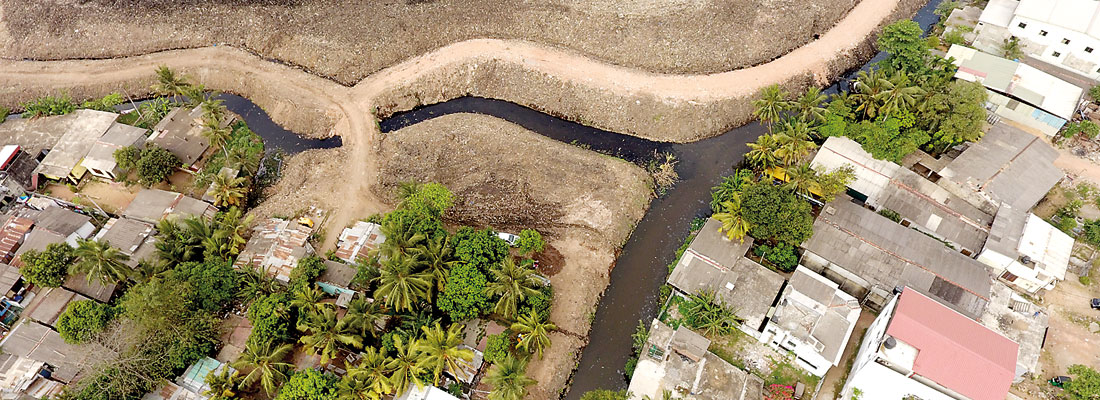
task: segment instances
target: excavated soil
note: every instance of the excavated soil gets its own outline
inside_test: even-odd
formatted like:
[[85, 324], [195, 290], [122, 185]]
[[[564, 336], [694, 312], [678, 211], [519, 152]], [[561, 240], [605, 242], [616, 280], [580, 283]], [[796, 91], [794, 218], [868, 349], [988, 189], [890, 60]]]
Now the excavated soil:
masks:
[[456, 42], [476, 38], [522, 39], [573, 50], [610, 63], [662, 73], [709, 73], [740, 68], [769, 61], [814, 39], [839, 21], [859, 0], [496, 0], [183, 0], [2, 0], [0, 39], [9, 34], [8, 43], [0, 43], [0, 54], [5, 57], [47, 59], [116, 57], [169, 49], [227, 44], [249, 48], [265, 57], [282, 60], [349, 84], [398, 61]]
[[609, 273], [617, 252], [645, 211], [651, 198], [650, 179], [643, 169], [633, 164], [549, 139], [502, 120], [476, 114], [451, 114], [385, 134], [378, 151], [380, 179], [371, 189], [380, 197], [389, 197], [398, 183], [411, 180], [441, 182], [456, 194], [455, 206], [445, 215], [449, 222], [492, 227], [513, 232], [523, 228], [536, 228], [547, 240], [549, 249], [540, 260], [540, 267], [550, 274], [555, 293], [551, 319], [560, 329], [544, 358], [530, 365], [528, 375], [539, 381], [533, 392], [533, 398], [552, 398], [565, 387], [591, 327], [589, 316], [609, 282]]

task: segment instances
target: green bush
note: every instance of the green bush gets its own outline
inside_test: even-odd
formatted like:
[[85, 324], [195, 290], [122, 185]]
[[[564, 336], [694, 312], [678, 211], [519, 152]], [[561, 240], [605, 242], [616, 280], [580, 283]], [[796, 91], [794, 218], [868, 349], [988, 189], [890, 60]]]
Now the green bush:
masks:
[[1061, 133], [1063, 137], [1070, 138], [1076, 135], [1081, 134], [1090, 139], [1095, 138], [1100, 132], [1100, 126], [1093, 122], [1089, 121], [1081, 121], [1077, 122], [1072, 122], [1065, 125]]
[[74, 259], [73, 248], [64, 243], [54, 243], [47, 246], [44, 251], [29, 250], [19, 256], [25, 265], [21, 269], [22, 276], [35, 285], [47, 287], [60, 287], [68, 275], [68, 269]]
[[314, 255], [299, 260], [296, 267], [291, 271], [289, 279], [289, 286], [292, 291], [296, 288], [304, 286], [308, 288], [325, 272], [326, 266], [323, 260]]
[[339, 379], [330, 374], [320, 372], [314, 369], [306, 369], [306, 370], [294, 372], [286, 383], [281, 386], [275, 400], [327, 400], [337, 398], [337, 393], [336, 384]]
[[[1100, 220], [1090, 220], [1085, 223], [1083, 228], [1084, 232], [1082, 239], [1088, 243], [1095, 245], [1100, 245]], [[1076, 221], [1072, 219], [1068, 219], [1074, 222], [1074, 227], [1076, 227]]]
[[68, 114], [76, 110], [76, 105], [73, 101], [66, 93], [58, 97], [47, 96], [25, 103], [21, 103], [21, 107], [25, 110], [22, 114], [22, 118], [33, 118]]
[[116, 112], [114, 106], [122, 103], [123, 99], [122, 95], [118, 93], [111, 93], [99, 99], [93, 99], [84, 101], [79, 108], [84, 109], [89, 109], [107, 112]]
[[1100, 101], [1100, 85], [1096, 85], [1091, 87], [1088, 91], [1088, 97], [1092, 99], [1094, 101]]
[[452, 321], [464, 321], [479, 317], [491, 311], [489, 299], [486, 293], [487, 277], [478, 268], [472, 265], [463, 263], [453, 267], [448, 275], [444, 289], [437, 299], [437, 305], [440, 310], [447, 313]]
[[486, 349], [484, 353], [484, 360], [489, 363], [495, 363], [503, 360], [508, 356], [514, 345], [511, 335], [506, 331], [499, 334], [488, 336], [487, 341]]
[[879, 214], [887, 218], [896, 223], [900, 223], [903, 219], [899, 213], [890, 209], [886, 208], [881, 208], [883, 209], [878, 210], [878, 214]]
[[11, 109], [6, 107], [0, 106], [0, 122], [3, 122], [11, 112]]
[[523, 254], [534, 254], [544, 251], [545, 243], [540, 233], [531, 229], [523, 229], [518, 236], [519, 236], [517, 246]]
[[165, 181], [176, 169], [182, 165], [181, 161], [172, 153], [160, 147], [152, 146], [141, 151], [140, 157], [136, 164], [139, 178], [144, 185], [150, 186]]
[[798, 254], [794, 247], [787, 243], [781, 242], [774, 246], [769, 246], [765, 244], [759, 245], [754, 249], [754, 253], [758, 256], [762, 257], [773, 264], [780, 270], [786, 272], [791, 272], [795, 270], [798, 264]]
[[625, 390], [616, 391], [600, 389], [587, 392], [582, 395], [580, 400], [627, 400], [629, 397], [629, 393]]
[[289, 299], [285, 293], [275, 293], [254, 301], [248, 309], [247, 316], [254, 327], [248, 339], [249, 342], [260, 344], [270, 342], [281, 342], [289, 339], [290, 325], [291, 319], [289, 313], [291, 309]]
[[943, 42], [947, 44], [962, 45], [966, 43], [966, 41], [960, 29], [956, 29], [946, 32], [943, 36]]
[[58, 334], [68, 343], [77, 344], [85, 342], [104, 330], [114, 315], [113, 307], [92, 300], [77, 300], [69, 303], [66, 309], [59, 317], [57, 323]]
[[123, 169], [129, 171], [135, 168], [141, 156], [141, 151], [135, 147], [131, 146], [128, 146], [121, 148], [114, 151], [113, 156], [118, 166]]
[[1084, 285], [1086, 285], [1086, 286], [1091, 284], [1091, 280], [1089, 276], [1080, 276], [1079, 278], [1079, 282]]
[[538, 294], [527, 296], [520, 305], [519, 315], [526, 315], [533, 311], [545, 320], [549, 320], [553, 297], [553, 287], [548, 285], [540, 288]]

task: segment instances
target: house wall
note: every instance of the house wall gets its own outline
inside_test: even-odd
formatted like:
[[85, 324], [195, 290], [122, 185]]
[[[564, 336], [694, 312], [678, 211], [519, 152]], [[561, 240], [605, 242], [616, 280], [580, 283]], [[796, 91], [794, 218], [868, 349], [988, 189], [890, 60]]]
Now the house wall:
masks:
[[[1046, 62], [1087, 77], [1094, 79], [1100, 78], [1100, 72], [1097, 67], [1100, 63], [1100, 40], [1083, 33], [1023, 17], [1016, 15], [1008, 27], [1008, 32], [1019, 38], [1023, 49], [1027, 54]], [[1069, 39], [1069, 44], [1062, 43], [1064, 39]], [[1091, 48], [1092, 52], [1087, 52], [1085, 48]], [[1025, 28], [1019, 25], [1026, 24]], [[1045, 36], [1040, 33], [1047, 32]], [[1055, 56], [1056, 51], [1059, 55]]]
[[1024, 103], [1017, 101], [1005, 96], [987, 89], [988, 99], [987, 108], [991, 108], [994, 113], [1000, 117], [1039, 131], [1049, 136], [1056, 135], [1066, 122], [1065, 120]]
[[[859, 379], [862, 373], [867, 370], [869, 366], [873, 364], [878, 352], [879, 347], [884, 339], [885, 334], [889, 321], [892, 316], [898, 296], [893, 296], [881, 312], [867, 329], [862, 342], [853, 362], [851, 370], [840, 397], [846, 399], [851, 398], [854, 387], [863, 390]], [[867, 399], [873, 398], [864, 396]]]
[[[995, 275], [1008, 285], [1014, 286], [1029, 293], [1034, 293], [1043, 288], [1053, 283], [1053, 278], [1045, 275], [1041, 276], [1039, 270], [1024, 265], [1014, 258], [988, 249], [981, 252], [977, 260], [991, 267]], [[1010, 281], [1003, 279], [1002, 275], [1006, 271], [1018, 277], [1014, 281]]]
[[824, 376], [833, 365], [831, 361], [826, 359], [818, 353], [812, 344], [806, 343], [791, 334], [777, 325], [769, 323], [758, 339], [775, 349], [783, 351], [789, 351], [795, 354], [797, 364], [804, 369], [813, 374], [820, 377]]

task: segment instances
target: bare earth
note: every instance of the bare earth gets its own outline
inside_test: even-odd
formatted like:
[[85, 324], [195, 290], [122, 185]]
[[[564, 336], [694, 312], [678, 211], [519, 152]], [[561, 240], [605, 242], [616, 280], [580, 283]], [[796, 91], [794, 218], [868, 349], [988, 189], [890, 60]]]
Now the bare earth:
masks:
[[180, 1], [158, 0], [4, 0], [0, 20], [14, 40], [0, 48], [0, 57], [45, 59], [104, 58], [142, 54], [163, 50], [226, 44], [250, 49], [264, 56], [279, 59], [349, 84], [414, 55], [473, 38], [520, 39], [573, 50], [605, 62], [659, 73], [711, 73], [764, 63], [809, 42], [839, 21], [859, 0], [553, 0], [392, 0], [370, 1], [340, 0], [192, 0]]
[[531, 393], [534, 398], [552, 398], [566, 384], [586, 339], [590, 326], [589, 315], [609, 281], [609, 273], [618, 249], [644, 214], [650, 199], [650, 178], [644, 170], [633, 164], [549, 139], [518, 126], [492, 117], [472, 114], [455, 114], [437, 118], [389, 133], [383, 137], [378, 155], [382, 173], [374, 189], [381, 198], [390, 195], [397, 183], [410, 180], [440, 182], [456, 193], [455, 205], [446, 216], [448, 221], [515, 232], [523, 228], [534, 228], [546, 235], [547, 241], [564, 259], [551, 278], [555, 293], [551, 320], [560, 328], [544, 358], [530, 365], [528, 375], [540, 382]]

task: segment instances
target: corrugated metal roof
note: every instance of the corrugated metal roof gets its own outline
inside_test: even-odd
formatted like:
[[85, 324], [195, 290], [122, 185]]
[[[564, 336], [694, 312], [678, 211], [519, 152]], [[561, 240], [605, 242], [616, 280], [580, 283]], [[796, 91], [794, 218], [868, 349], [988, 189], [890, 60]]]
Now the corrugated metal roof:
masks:
[[275, 218], [271, 218], [254, 228], [252, 236], [236, 260], [235, 266], [242, 267], [248, 265], [269, 276], [284, 282], [289, 281], [290, 273], [297, 264], [298, 260], [313, 252], [312, 246], [308, 244], [308, 239], [313, 230], [309, 227], [292, 221]]
[[1083, 93], [1081, 88], [1028, 65], [981, 52], [964, 46], [952, 45], [946, 55], [953, 59], [959, 68], [955, 75], [956, 78], [980, 83], [991, 90], [1012, 96], [1042, 109], [1063, 119], [1070, 119]]
[[1014, 376], [1018, 347], [1017, 343], [948, 308], [916, 291], [905, 290], [898, 301], [897, 307], [885, 333], [919, 350], [912, 370], [918, 374], [974, 400], [1000, 400], [1005, 398]]
[[353, 263], [359, 259], [368, 257], [371, 250], [377, 249], [386, 239], [385, 235], [381, 231], [380, 225], [373, 223], [362, 221], [358, 221], [351, 227], [344, 229], [338, 239], [335, 255], [346, 262]]
[[1052, 164], [1058, 156], [1058, 152], [1038, 137], [1004, 123], [993, 124], [987, 133], [978, 141], [972, 144], [940, 172], [942, 176], [967, 188], [985, 193], [997, 203], [1006, 203], [1019, 210], [1028, 210], [1038, 203], [1064, 176], [1063, 171]]
[[10, 216], [0, 231], [0, 262], [7, 263], [11, 261], [14, 256], [16, 251], [23, 242], [26, 235], [31, 229], [34, 223], [32, 220], [14, 216]]

